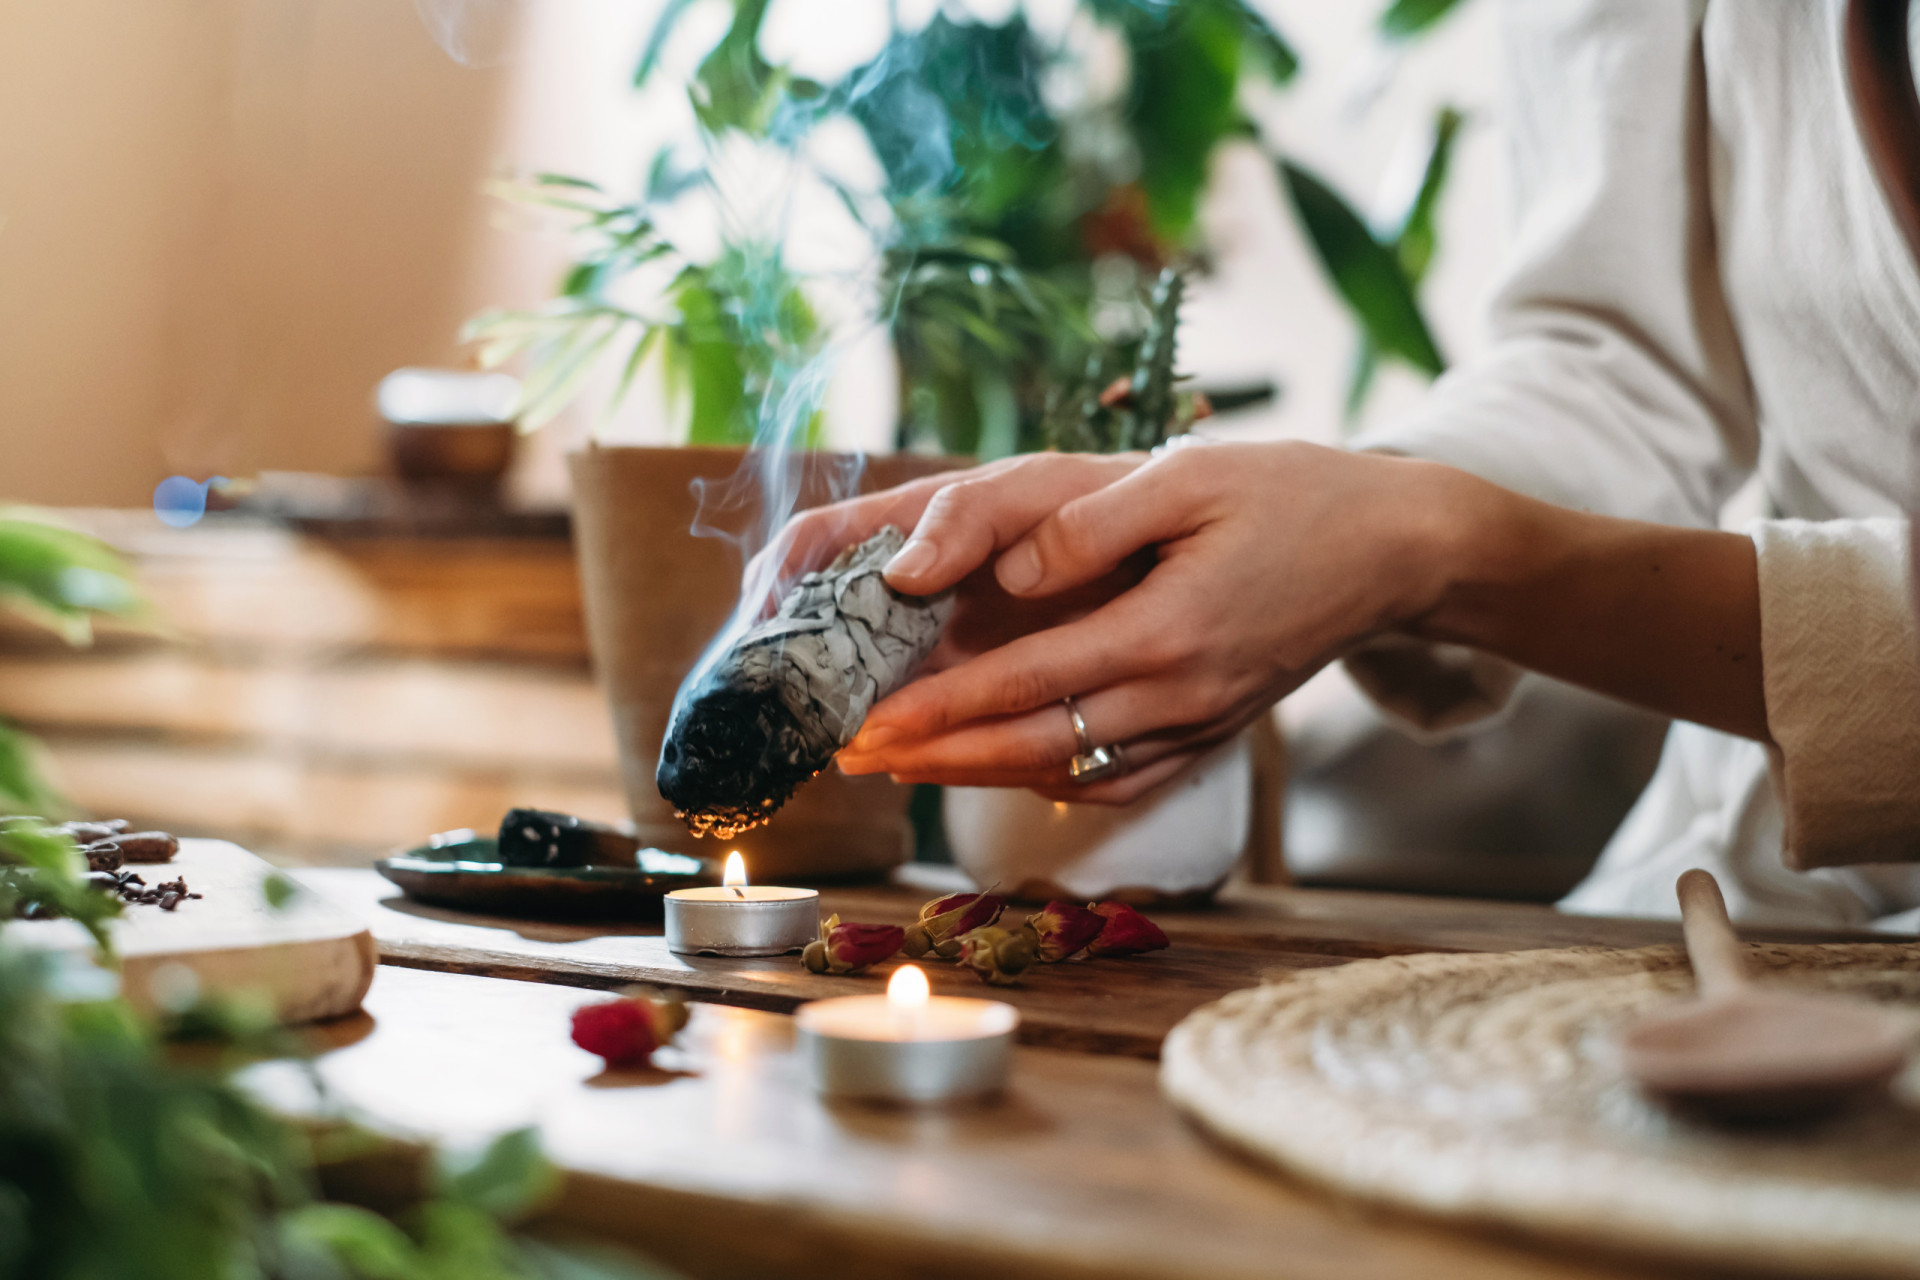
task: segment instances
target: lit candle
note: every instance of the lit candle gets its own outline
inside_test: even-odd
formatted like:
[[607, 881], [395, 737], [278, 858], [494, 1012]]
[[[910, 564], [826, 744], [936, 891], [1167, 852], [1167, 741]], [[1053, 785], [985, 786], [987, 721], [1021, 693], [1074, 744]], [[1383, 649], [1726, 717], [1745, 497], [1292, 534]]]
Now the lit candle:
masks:
[[801, 1048], [819, 1092], [834, 1096], [909, 1102], [933, 1102], [973, 1098], [997, 1092], [1004, 1086], [1018, 1014], [1013, 1006], [999, 1001], [930, 996], [926, 975], [916, 966], [904, 965], [893, 974], [886, 995], [863, 995], [822, 1000], [803, 1005], [796, 1016]]
[[664, 897], [665, 933], [669, 949], [680, 954], [713, 954], [729, 956], [772, 956], [799, 950], [819, 936], [818, 892], [810, 889], [750, 885], [741, 855], [736, 851], [728, 854], [722, 886], [674, 890]]

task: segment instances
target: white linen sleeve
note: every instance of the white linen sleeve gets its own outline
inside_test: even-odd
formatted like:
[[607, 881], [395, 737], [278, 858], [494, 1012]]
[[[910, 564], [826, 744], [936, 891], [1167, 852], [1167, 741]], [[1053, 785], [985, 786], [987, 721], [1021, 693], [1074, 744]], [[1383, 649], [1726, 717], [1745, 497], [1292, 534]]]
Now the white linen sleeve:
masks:
[[[1484, 356], [1443, 376], [1414, 415], [1357, 439], [1354, 445], [1446, 462], [1506, 487], [1558, 505], [1677, 525], [1712, 526], [1723, 503], [1755, 465], [1759, 441], [1747, 378], [1720, 286], [1710, 205], [1709, 148], [1696, 6], [1667, 0], [1509, 0], [1503, 11], [1508, 48], [1508, 128], [1520, 215], [1517, 242], [1489, 311], [1492, 343]], [[1443, 678], [1462, 690], [1457, 709], [1439, 708], [1434, 681], [1403, 655], [1383, 668], [1364, 649], [1348, 659], [1349, 670], [1390, 713], [1418, 705], [1429, 730], [1499, 708], [1513, 680], [1482, 666], [1464, 686], [1457, 668]]]
[[1893, 519], [1756, 521], [1749, 529], [1758, 550], [1763, 666], [1774, 787], [1784, 813], [1786, 864], [1796, 869], [1864, 863], [1920, 861], [1920, 628], [1916, 628], [1908, 523]]

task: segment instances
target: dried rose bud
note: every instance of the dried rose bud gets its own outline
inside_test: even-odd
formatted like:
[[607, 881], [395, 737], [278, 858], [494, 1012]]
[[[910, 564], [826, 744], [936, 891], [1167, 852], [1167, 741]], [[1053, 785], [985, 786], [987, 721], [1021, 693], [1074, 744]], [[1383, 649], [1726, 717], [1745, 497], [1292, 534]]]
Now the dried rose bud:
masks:
[[571, 1035], [574, 1044], [603, 1058], [609, 1066], [626, 1067], [649, 1065], [653, 1051], [670, 1041], [687, 1022], [689, 1014], [684, 1001], [676, 997], [659, 997], [642, 988], [642, 993], [582, 1006], [573, 1013]]
[[1091, 905], [1091, 910], [1105, 918], [1104, 928], [1086, 949], [1089, 956], [1124, 956], [1162, 949], [1171, 946], [1167, 936], [1157, 925], [1129, 905], [1118, 902], [1104, 902]]
[[986, 926], [972, 931], [960, 940], [960, 958], [962, 963], [978, 972], [983, 980], [993, 985], [1011, 985], [1017, 982], [1019, 975], [1037, 960], [1037, 944], [1035, 934], [1027, 928], [1009, 930], [993, 926]]
[[951, 894], [922, 905], [916, 927], [926, 938], [924, 948], [917, 951], [910, 946], [908, 953], [916, 958], [930, 952], [950, 960], [960, 954], [960, 939], [975, 930], [993, 924], [1005, 908], [1005, 901], [989, 892]]
[[802, 953], [803, 964], [812, 972], [841, 974], [855, 972], [887, 959], [899, 952], [904, 942], [906, 931], [901, 926], [880, 924], [842, 923], [834, 915], [823, 926], [822, 937], [809, 945]]
[[1093, 910], [1062, 901], [1052, 901], [1041, 911], [1027, 917], [1026, 924], [1036, 935], [1038, 960], [1049, 963], [1062, 961], [1079, 952], [1100, 935], [1108, 922], [1104, 916]]

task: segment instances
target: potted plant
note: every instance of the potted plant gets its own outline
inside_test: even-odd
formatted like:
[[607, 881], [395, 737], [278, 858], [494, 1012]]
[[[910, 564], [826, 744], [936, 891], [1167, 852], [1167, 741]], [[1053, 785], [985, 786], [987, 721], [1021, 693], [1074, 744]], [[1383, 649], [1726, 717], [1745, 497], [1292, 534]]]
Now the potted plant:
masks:
[[[1145, 432], [1098, 432], [1083, 411], [1112, 377], [1134, 367], [1151, 337], [1153, 291], [1168, 267], [1205, 264], [1194, 216], [1216, 150], [1260, 135], [1242, 99], [1286, 85], [1298, 64], [1286, 39], [1245, 0], [1194, 0], [1176, 5], [1086, 0], [1045, 31], [1019, 6], [998, 22], [959, 19], [943, 9], [915, 29], [896, 26], [876, 56], [827, 83], [768, 61], [761, 40], [768, 0], [735, 0], [731, 25], [686, 80], [698, 136], [661, 148], [638, 198], [623, 202], [576, 178], [537, 178], [531, 195], [576, 220], [582, 248], [557, 297], [537, 312], [484, 314], [471, 327], [489, 361], [530, 354], [523, 422], [534, 427], [572, 396], [597, 362], [616, 366], [615, 403], [652, 360], [686, 416], [688, 450], [585, 449], [573, 459], [580, 552], [596, 661], [610, 686], [633, 814], [650, 840], [679, 836], [652, 783], [671, 693], [734, 603], [737, 561], [724, 545], [686, 536], [700, 506], [687, 490], [735, 475], [739, 446], [779, 457], [817, 441], [822, 364], [833, 360], [830, 329], [886, 324], [900, 368], [899, 454], [869, 467], [870, 481], [892, 484], [933, 466], [1039, 448], [1120, 449], [1149, 446], [1173, 424], [1159, 419]], [[1309, 170], [1276, 154], [1276, 169], [1362, 334], [1353, 403], [1363, 398], [1377, 360], [1395, 357], [1433, 374], [1442, 364], [1415, 297], [1456, 120], [1436, 128], [1426, 184], [1397, 227], [1380, 233]], [[772, 826], [739, 839], [756, 863], [806, 871], [857, 870], [895, 859], [904, 847], [904, 796], [834, 776], [809, 786]], [[872, 253], [842, 274], [792, 272], [783, 225], [754, 226], [728, 214], [723, 186], [742, 153], [832, 196]], [[1231, 816], [1210, 841], [1229, 864], [1247, 840], [1245, 750], [1229, 749], [1197, 807]], [[859, 184], [815, 158], [810, 141], [849, 122], [864, 140], [877, 176]], [[703, 257], [663, 233], [667, 210], [700, 199], [729, 230]], [[659, 75], [685, 1], [668, 3], [638, 65], [637, 84]], [[818, 458], [808, 478], [782, 472], [775, 487], [810, 499], [830, 491]], [[1161, 887], [1183, 892], [1216, 883], [1211, 854], [1191, 884]], [[1025, 819], [967, 824], [953, 830], [1024, 830]], [[1171, 359], [1177, 301], [1165, 314], [1161, 355]], [[1427, 3], [1401, 25], [1433, 21], [1451, 5]], [[837, 326], [819, 320], [822, 293], [839, 298]], [[956, 805], [1024, 805], [1020, 799], [960, 796]]]

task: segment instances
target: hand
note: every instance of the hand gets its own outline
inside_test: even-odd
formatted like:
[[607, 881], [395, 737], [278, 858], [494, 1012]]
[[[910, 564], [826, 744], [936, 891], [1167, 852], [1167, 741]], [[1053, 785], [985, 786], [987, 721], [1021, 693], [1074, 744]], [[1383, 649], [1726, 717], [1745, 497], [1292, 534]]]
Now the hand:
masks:
[[992, 559], [1061, 506], [1124, 477], [1146, 461], [1145, 455], [1048, 454], [1026, 455], [938, 476], [797, 514], [745, 570], [747, 589], [766, 592], [762, 610], [770, 613], [782, 585], [890, 524], [915, 534], [889, 566], [888, 579], [898, 589], [924, 595], [954, 588], [957, 607], [941, 641], [922, 673], [938, 672], [1021, 636], [1083, 616], [1141, 579], [1151, 562], [1126, 564], [1068, 591], [1022, 599], [1006, 593], [989, 571]]
[[[1125, 802], [1174, 776], [1356, 641], [1433, 608], [1446, 584], [1444, 548], [1455, 521], [1440, 519], [1464, 474], [1431, 464], [1295, 444], [1213, 444], [1174, 451], [1159, 459], [1045, 456], [969, 473], [963, 482], [930, 491], [913, 538], [887, 571], [895, 589], [926, 595], [957, 584], [979, 593], [987, 566], [1006, 600], [1056, 605], [1093, 586], [1098, 600], [1021, 616], [1021, 632], [993, 646], [959, 644], [941, 669], [881, 701], [839, 759], [843, 771], [959, 785], [1026, 786], [1061, 800]], [[1086, 786], [1071, 783], [1066, 765], [1078, 748], [1060, 699], [1073, 695], [1096, 743], [1123, 743], [1130, 773]], [[914, 502], [875, 494], [873, 509], [904, 519]]]

